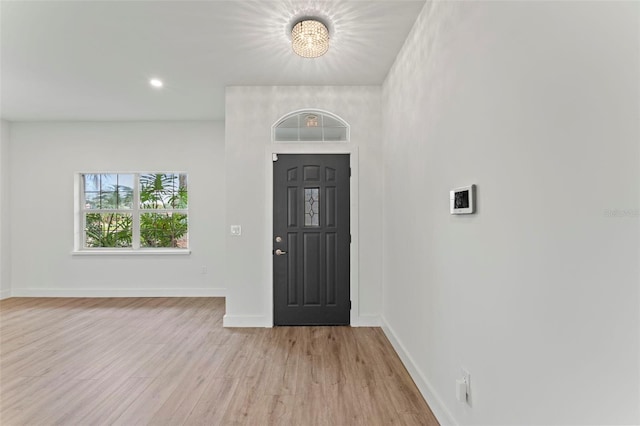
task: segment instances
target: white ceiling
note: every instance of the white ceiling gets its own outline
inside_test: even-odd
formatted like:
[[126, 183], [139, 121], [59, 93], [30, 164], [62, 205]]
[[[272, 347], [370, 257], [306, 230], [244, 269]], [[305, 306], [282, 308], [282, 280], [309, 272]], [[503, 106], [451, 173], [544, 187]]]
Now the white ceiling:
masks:
[[[308, 0], [257, 1], [10, 1], [2, 0], [0, 4], [1, 22], [0, 35], [1, 117], [13, 121], [38, 120], [188, 120], [224, 118], [224, 91], [226, 86], [239, 85], [377, 85], [382, 83], [423, 5], [425, 0], [391, 1], [358, 0], [344, 1]], [[317, 59], [302, 59], [292, 52], [287, 32], [295, 19], [307, 15], [320, 16], [330, 23], [331, 46], [327, 55]], [[153, 90], [148, 83], [150, 77], [160, 77], [166, 85], [162, 90]]]

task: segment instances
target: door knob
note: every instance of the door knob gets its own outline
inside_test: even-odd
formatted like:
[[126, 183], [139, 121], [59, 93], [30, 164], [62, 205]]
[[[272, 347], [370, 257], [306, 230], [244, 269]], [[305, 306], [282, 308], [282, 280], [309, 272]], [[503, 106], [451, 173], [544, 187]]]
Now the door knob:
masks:
[[287, 253], [286, 251], [282, 251], [281, 249], [276, 249], [275, 252], [276, 255], [279, 256], [283, 255]]

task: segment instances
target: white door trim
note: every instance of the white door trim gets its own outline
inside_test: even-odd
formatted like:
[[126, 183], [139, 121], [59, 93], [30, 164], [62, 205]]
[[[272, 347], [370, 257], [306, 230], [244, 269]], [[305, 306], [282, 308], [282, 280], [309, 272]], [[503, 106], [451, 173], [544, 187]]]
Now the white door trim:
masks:
[[265, 227], [267, 231], [265, 252], [269, 257], [267, 263], [269, 288], [267, 288], [269, 305], [267, 311], [269, 317], [268, 321], [273, 327], [273, 262], [272, 258], [273, 242], [273, 154], [349, 154], [351, 171], [350, 188], [350, 228], [352, 239], [350, 250], [350, 294], [352, 305], [350, 316], [350, 326], [360, 326], [359, 311], [359, 193], [359, 162], [358, 147], [348, 143], [314, 143], [294, 145], [289, 143], [277, 143], [273, 142], [265, 150], [266, 173], [265, 186], [266, 202]]

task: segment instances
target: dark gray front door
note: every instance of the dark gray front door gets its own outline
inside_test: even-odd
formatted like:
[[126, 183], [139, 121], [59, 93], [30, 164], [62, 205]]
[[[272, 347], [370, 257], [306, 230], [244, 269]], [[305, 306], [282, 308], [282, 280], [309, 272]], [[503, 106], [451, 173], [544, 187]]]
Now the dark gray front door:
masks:
[[347, 325], [350, 319], [350, 184], [349, 155], [288, 155], [280, 154], [274, 162], [274, 221], [273, 225], [274, 325]]

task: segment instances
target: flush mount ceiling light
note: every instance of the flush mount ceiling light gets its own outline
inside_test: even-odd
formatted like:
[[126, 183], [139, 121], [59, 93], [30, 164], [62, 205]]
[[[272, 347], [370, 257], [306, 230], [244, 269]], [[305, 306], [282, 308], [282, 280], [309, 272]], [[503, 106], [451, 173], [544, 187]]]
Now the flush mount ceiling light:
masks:
[[316, 115], [310, 114], [306, 116], [306, 127], [318, 127], [318, 116]]
[[314, 58], [322, 56], [328, 51], [329, 45], [329, 33], [327, 27], [321, 22], [315, 19], [305, 19], [295, 24], [292, 29], [292, 46], [295, 53], [304, 58]]

